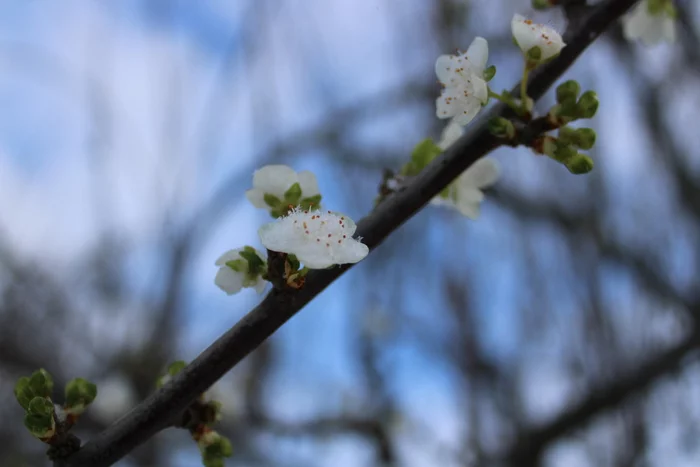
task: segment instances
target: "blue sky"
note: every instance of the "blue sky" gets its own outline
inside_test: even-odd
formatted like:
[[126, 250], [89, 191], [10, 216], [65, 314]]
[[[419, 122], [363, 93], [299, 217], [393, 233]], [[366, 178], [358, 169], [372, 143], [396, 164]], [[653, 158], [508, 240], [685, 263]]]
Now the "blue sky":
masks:
[[[266, 218], [246, 203], [243, 194], [267, 147], [289, 134], [321, 121], [328, 111], [380, 93], [369, 112], [382, 107], [382, 92], [409, 80], [433, 81], [433, 64], [438, 53], [447, 53], [421, 34], [395, 34], [395, 23], [414, 31], [430, 30], [430, 17], [421, 3], [386, 0], [316, 2], [290, 1], [266, 13], [266, 25], [254, 23], [247, 2], [216, 1], [194, 2], [145, 1], [77, 2], [0, 2], [0, 103], [5, 111], [0, 117], [0, 231], [22, 255], [70, 270], [73, 262], [96, 246], [101, 227], [116, 229], [129, 245], [128, 273], [136, 293], [149, 295], [147, 278], [160, 277], [157, 237], [165, 218], [181, 226], [231, 173], [238, 173], [245, 182], [215, 224], [188, 271], [181, 357], [193, 357], [260, 300], [251, 290], [229, 298], [213, 286], [214, 260], [225, 250], [247, 244], [259, 247], [256, 229]], [[442, 209], [428, 208], [400, 230], [413, 243], [406, 254], [437, 259], [435, 272], [387, 270], [381, 289], [391, 290], [397, 277], [423, 293], [411, 295], [409, 311], [421, 319], [442, 301], [439, 271], [468, 275], [473, 281], [473, 300], [478, 307], [488, 355], [504, 362], [519, 352], [517, 303], [530, 293], [519, 285], [527, 265], [517, 258], [519, 222], [487, 200], [480, 221], [470, 222]], [[369, 258], [330, 287], [275, 336], [285, 355], [274, 383], [286, 388], [285, 399], [277, 399], [271, 408], [282, 417], [301, 417], [336, 408], [357, 383], [358, 371], [352, 364], [354, 312], [366, 302], [357, 300], [356, 287], [367, 287], [362, 278], [377, 267]], [[599, 42], [568, 72], [599, 92], [603, 105], [593, 125], [599, 130], [602, 159], [597, 162], [603, 176], [615, 180], [609, 203], [621, 207], [611, 218], [611, 227], [634, 242], [630, 219], [637, 206], [634, 187], [642, 183], [658, 184], [657, 197], [642, 204], [663, 213], [673, 197], [663, 181], [643, 170], [650, 161], [646, 142], [636, 137], [634, 127], [615, 124], [635, 121], [637, 110], [609, 47]], [[460, 428], [451, 370], [438, 366], [411, 345], [397, 346], [389, 357], [406, 406], [448, 444], [460, 438]], [[370, 208], [380, 171], [353, 178], [326, 155], [309, 145], [293, 159], [293, 168], [317, 172], [325, 204], [360, 219]], [[557, 189], [563, 203], [591, 190], [590, 180], [570, 176], [562, 168], [522, 150], [507, 149], [494, 155], [504, 168], [503, 182], [537, 200]], [[340, 125], [344, 133], [388, 154], [407, 153], [424, 135], [425, 122], [434, 120], [433, 108], [413, 107], [409, 111], [389, 112], [369, 125]], [[554, 359], [551, 366], [534, 366], [524, 392], [534, 418], [545, 418], [567, 402], [571, 391]], [[475, 5], [469, 36], [452, 46], [466, 48], [473, 33], [488, 37], [506, 32], [515, 6], [503, 1], [502, 9]], [[492, 84], [509, 89], [518, 78], [519, 57], [515, 49], [490, 56], [500, 71]], [[543, 225], [537, 233], [551, 242], [538, 252], [538, 260], [555, 267], [566, 247]], [[131, 330], [107, 316], [94, 316], [93, 332], [129, 340]], [[669, 64], [667, 48], [644, 53], [651, 75]], [[563, 322], [573, 302], [563, 293], [555, 297]], [[556, 337], [543, 336], [537, 353], [557, 348]], [[681, 283], [686, 276], [682, 254], [671, 265]], [[624, 290], [626, 277], [615, 274], [615, 286]], [[391, 308], [387, 297], [378, 300], [379, 308]], [[100, 205], [94, 194], [99, 192], [109, 203]], [[559, 26], [563, 20], [554, 13], [550, 21]], [[328, 386], [342, 388], [329, 397]], [[432, 401], [427, 417], [424, 400]], [[590, 69], [612, 71], [603, 76]]]

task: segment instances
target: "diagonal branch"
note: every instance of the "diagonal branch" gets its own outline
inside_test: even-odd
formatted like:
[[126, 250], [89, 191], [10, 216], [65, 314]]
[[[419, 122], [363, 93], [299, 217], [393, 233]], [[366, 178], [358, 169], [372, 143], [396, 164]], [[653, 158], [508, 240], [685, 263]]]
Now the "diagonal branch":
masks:
[[657, 355], [638, 367], [635, 371], [589, 393], [585, 399], [566, 410], [549, 423], [522, 434], [515, 444], [504, 457], [495, 462], [499, 465], [505, 461], [505, 465], [525, 467], [539, 465], [540, 457], [552, 442], [571, 432], [584, 426], [606, 410], [617, 406], [636, 395], [649, 389], [652, 384], [660, 378], [680, 370], [690, 358], [697, 358], [696, 352], [700, 344], [700, 337], [696, 327], [690, 335], [673, 347]]
[[[272, 290], [260, 304], [217, 340], [171, 381], [89, 442], [79, 451], [58, 465], [62, 467], [88, 466], [97, 467], [110, 465], [168, 425], [175, 415], [183, 411], [191, 402], [255, 349], [324, 289], [347, 270], [348, 266], [310, 273], [306, 285], [302, 290], [294, 294]], [[382, 202], [373, 212], [358, 223], [357, 233], [372, 251], [389, 235], [414, 215], [436, 195], [474, 162], [501, 144], [488, 132], [487, 123], [494, 116], [507, 115], [505, 105], [499, 104], [487, 111], [468, 128], [464, 136], [428, 166], [409, 184]], [[595, 39], [634, 4], [636, 0], [608, 0], [599, 4], [571, 35], [571, 40], [559, 57], [532, 75], [528, 94], [534, 99], [540, 98]]]

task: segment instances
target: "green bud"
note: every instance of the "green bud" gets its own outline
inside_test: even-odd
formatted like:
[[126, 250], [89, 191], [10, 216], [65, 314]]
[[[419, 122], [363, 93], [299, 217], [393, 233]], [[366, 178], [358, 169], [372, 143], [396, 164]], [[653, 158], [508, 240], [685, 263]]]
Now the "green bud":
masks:
[[55, 433], [54, 405], [49, 399], [39, 396], [31, 400], [27, 407], [27, 412], [24, 418], [24, 424], [33, 436], [42, 439], [51, 437]]
[[213, 458], [230, 457], [232, 454], [232, 446], [229, 440], [214, 430], [203, 435], [199, 442], [200, 449], [204, 457]]
[[549, 136], [545, 136], [542, 145], [542, 152], [553, 159], [561, 163], [565, 164], [570, 160], [577, 155], [576, 147], [560, 139]]
[[574, 80], [569, 80], [559, 85], [556, 89], [556, 99], [559, 104], [567, 103], [572, 101], [575, 102], [581, 90], [578, 82]]
[[81, 378], [75, 378], [67, 383], [65, 387], [65, 407], [67, 412], [74, 414], [79, 414], [83, 412], [87, 406], [93, 402], [97, 395], [97, 389], [96, 385], [85, 379]]
[[300, 262], [296, 256], [292, 254], [289, 254], [286, 259], [287, 263], [289, 263], [290, 267], [293, 271], [297, 271], [300, 267]]
[[284, 197], [285, 203], [288, 205], [297, 206], [301, 198], [302, 192], [299, 182], [295, 183], [285, 192]]
[[168, 366], [167, 373], [167, 374], [171, 376], [171, 377], [176, 375], [184, 369], [187, 365], [185, 361], [179, 360], [181, 361], [176, 361], [172, 363]]
[[28, 406], [32, 399], [33, 399], [34, 395], [29, 386], [29, 377], [21, 377], [17, 382], [14, 388], [14, 393], [17, 400], [23, 409], [27, 410]]
[[247, 261], [248, 265], [247, 271], [251, 274], [258, 275], [265, 271], [266, 267], [265, 261], [260, 258], [254, 248], [249, 246], [245, 246], [243, 250], [239, 254]]
[[553, 154], [553, 158], [558, 161], [562, 163], [566, 164], [578, 155], [575, 146], [559, 143], [561, 144], [557, 144], [557, 147]]
[[175, 361], [169, 365], [167, 369], [165, 374], [157, 379], [156, 383], [156, 387], [160, 388], [170, 380], [174, 376], [180, 372], [186, 366], [186, 362], [182, 361]]
[[567, 101], [562, 104], [558, 104], [552, 107], [549, 112], [549, 116], [561, 124], [567, 123], [577, 119], [577, 117], [579, 110], [575, 100]]
[[52, 378], [48, 372], [44, 368], [36, 371], [30, 376], [29, 381], [29, 386], [35, 396], [51, 397], [53, 389], [53, 382]]
[[322, 197], [320, 193], [316, 195], [302, 199], [299, 204], [300, 208], [304, 210], [320, 209], [320, 204]]
[[488, 82], [495, 76], [496, 72], [496, 68], [493, 64], [484, 70], [483, 75], [485, 81]]
[[582, 128], [576, 129], [568, 127], [563, 127], [559, 129], [559, 140], [563, 143], [577, 146], [579, 148], [588, 150], [592, 148], [596, 140], [596, 135], [595, 131], [589, 128]]
[[267, 193], [265, 193], [263, 198], [266, 204], [271, 208], [276, 208], [282, 205], [282, 201], [277, 197], [271, 194]]
[[581, 128], [576, 130], [577, 138], [577, 144], [579, 148], [586, 150], [591, 149], [594, 145], [597, 137], [596, 133], [593, 129], [587, 128]]
[[558, 134], [558, 138], [559, 142], [568, 145], [577, 145], [578, 141], [578, 136], [577, 129], [565, 126], [560, 128], [559, 129]]
[[27, 412], [34, 415], [52, 415], [54, 411], [54, 406], [52, 402], [48, 399], [40, 396], [37, 396], [31, 400], [27, 408]]
[[591, 158], [583, 154], [579, 153], [566, 164], [566, 166], [571, 173], [576, 174], [584, 174], [589, 172], [594, 168], [594, 164]]
[[418, 174], [434, 159], [442, 152], [442, 149], [434, 143], [432, 139], [428, 138], [417, 144], [412, 152], [410, 161], [401, 169], [401, 175], [414, 176]]
[[552, 5], [551, 0], [532, 0], [532, 8], [535, 9], [546, 9], [552, 7]]
[[506, 118], [500, 117], [495, 117], [488, 121], [488, 128], [492, 135], [502, 138], [510, 139], [514, 139], [516, 133], [515, 128], [512, 122]]
[[539, 63], [541, 59], [542, 53], [541, 48], [538, 46], [534, 46], [527, 51], [526, 56], [528, 60], [532, 62]]
[[579, 118], [593, 118], [597, 111], [599, 105], [599, 101], [597, 95], [594, 91], [589, 90], [582, 94], [578, 101], [577, 105], [578, 109], [578, 114]]
[[242, 259], [235, 259], [237, 260], [232, 260], [225, 263], [228, 267], [237, 272], [246, 273], [248, 270], [248, 264], [246, 260]]

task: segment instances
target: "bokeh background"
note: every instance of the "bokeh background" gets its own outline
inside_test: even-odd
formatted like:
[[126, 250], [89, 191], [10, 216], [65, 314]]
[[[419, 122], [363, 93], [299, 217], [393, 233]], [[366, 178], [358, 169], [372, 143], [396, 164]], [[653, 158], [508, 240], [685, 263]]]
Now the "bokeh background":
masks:
[[[510, 89], [520, 77], [521, 57], [509, 38], [510, 17], [517, 11], [563, 30], [567, 22], [558, 9], [534, 15], [527, 1], [496, 0], [0, 0], [0, 417], [0, 466], [45, 466], [44, 447], [26, 432], [11, 388], [18, 377], [45, 366], [60, 384], [78, 375], [97, 381], [102, 393], [77, 430], [85, 441], [154, 390], [154, 381], [171, 360], [190, 360], [261, 300], [251, 289], [230, 298], [214, 286], [215, 259], [226, 250], [248, 244], [260, 248], [256, 230], [267, 218], [244, 200], [256, 167], [279, 162], [317, 173], [326, 206], [360, 218], [371, 210], [384, 168], [399, 169], [418, 140], [439, 135], [444, 123], [434, 117], [436, 56], [467, 47], [476, 34], [489, 39], [490, 62], [499, 68], [492, 87]], [[601, 107], [591, 124], [599, 134], [593, 173], [574, 177], [558, 164], [519, 148], [494, 152], [504, 175], [488, 196], [476, 223], [442, 207], [428, 206], [320, 296], [214, 387], [226, 410], [220, 431], [231, 437], [235, 451], [230, 466], [696, 466], [700, 464], [700, 292], [700, 134], [700, 2], [680, 0], [679, 43], [647, 49], [624, 41], [619, 24], [598, 40], [564, 76], [600, 93]], [[184, 431], [169, 430], [153, 438], [118, 464], [122, 466], [200, 466], [197, 448]], [[553, 101], [551, 92], [538, 105], [544, 111]]]

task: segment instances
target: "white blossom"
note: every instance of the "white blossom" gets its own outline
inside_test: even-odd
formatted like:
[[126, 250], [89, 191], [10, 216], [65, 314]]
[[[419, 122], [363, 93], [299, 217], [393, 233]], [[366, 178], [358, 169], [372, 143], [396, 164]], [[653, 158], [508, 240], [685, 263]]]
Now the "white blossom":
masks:
[[455, 180], [448, 188], [447, 197], [437, 196], [431, 200], [432, 204], [451, 207], [456, 209], [462, 214], [467, 217], [475, 220], [479, 217], [480, 209], [480, 203], [484, 200], [484, 195], [482, 189], [492, 185], [498, 179], [500, 172], [498, 165], [493, 159], [479, 159]]
[[623, 18], [623, 31], [626, 39], [632, 41], [639, 39], [644, 44], [648, 46], [657, 44], [665, 41], [671, 43], [676, 42], [676, 25], [674, 19], [673, 14], [669, 14], [669, 10], [661, 7], [661, 11], [655, 12], [650, 11], [650, 2], [645, 0], [638, 3], [629, 14]]
[[120, 375], [111, 377], [97, 384], [98, 390], [97, 396], [88, 409], [92, 415], [103, 423], [108, 424], [114, 421], [123, 415], [135, 405], [137, 401], [136, 394], [132, 386], [126, 378]]
[[462, 136], [463, 132], [463, 127], [456, 122], [452, 120], [444, 129], [439, 140], [438, 145], [443, 151], [447, 149]]
[[436, 114], [439, 119], [454, 118], [454, 122], [460, 125], [467, 125], [476, 115], [488, 99], [488, 87], [484, 77], [484, 71], [488, 57], [488, 43], [484, 38], [478, 37], [473, 40], [466, 53], [459, 55], [443, 55], [438, 58], [435, 65], [436, 76], [444, 87], [440, 96], [436, 102]]
[[298, 201], [291, 203], [296, 207], [300, 199], [307, 199], [319, 195], [319, 190], [317, 180], [314, 174], [309, 171], [296, 172], [290, 167], [283, 165], [267, 165], [254, 172], [253, 181], [253, 188], [246, 192], [246, 197], [255, 207], [272, 211], [273, 207], [265, 199], [265, 194], [273, 196], [279, 200], [285, 203], [285, 195], [292, 186], [298, 183], [301, 190], [301, 194]]
[[529, 58], [528, 53], [534, 46], [540, 48], [540, 58], [535, 62], [543, 62], [559, 54], [562, 48], [566, 45], [558, 32], [549, 26], [541, 24], [537, 24], [519, 14], [515, 14], [511, 23], [512, 34], [514, 39], [524, 54]]
[[363, 259], [369, 252], [369, 248], [364, 244], [352, 238], [357, 226], [349, 217], [338, 213], [317, 211], [307, 211], [299, 209], [295, 209], [286, 216], [280, 218], [276, 221], [263, 225], [258, 231], [262, 244], [269, 250], [291, 254], [295, 255], [300, 262], [309, 269], [322, 269], [337, 264], [356, 263]]
[[[258, 293], [262, 293], [268, 283], [260, 275], [260, 271], [251, 271], [249, 261], [240, 254], [247, 248], [237, 248], [239, 249], [229, 250], [217, 259], [215, 263], [219, 268], [215, 278], [215, 284], [229, 295], [237, 293], [243, 288], [247, 287], [254, 288]], [[250, 251], [254, 251], [260, 260], [264, 262], [266, 255], [257, 250], [247, 247]], [[234, 265], [228, 265], [229, 262], [234, 262]]]

